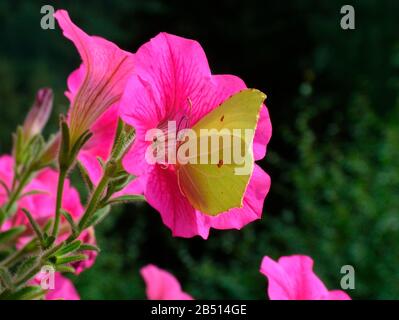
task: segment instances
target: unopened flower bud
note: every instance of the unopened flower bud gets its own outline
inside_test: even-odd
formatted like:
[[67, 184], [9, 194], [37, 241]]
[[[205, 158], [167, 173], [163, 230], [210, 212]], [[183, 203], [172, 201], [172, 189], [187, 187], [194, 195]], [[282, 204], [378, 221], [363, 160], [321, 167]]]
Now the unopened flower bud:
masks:
[[50, 114], [52, 110], [53, 102], [53, 93], [51, 89], [47, 88], [43, 88], [38, 91], [36, 97], [35, 101], [26, 118], [23, 127], [23, 133], [25, 141], [30, 139], [36, 135], [41, 133], [49, 118]]

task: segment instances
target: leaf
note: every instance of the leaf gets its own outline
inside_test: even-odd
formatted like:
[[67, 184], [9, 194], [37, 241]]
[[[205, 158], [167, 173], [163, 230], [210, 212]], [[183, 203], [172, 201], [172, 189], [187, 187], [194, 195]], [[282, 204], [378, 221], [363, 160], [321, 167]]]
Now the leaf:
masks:
[[0, 267], [0, 282], [3, 283], [4, 286], [9, 289], [13, 289], [14, 286], [12, 280], [12, 276], [10, 272], [7, 268], [3, 267]]
[[101, 251], [100, 248], [94, 245], [88, 244], [82, 244], [79, 249], [79, 251], [94, 251], [99, 252]]
[[58, 256], [62, 256], [70, 253], [79, 249], [82, 243], [80, 240], [77, 240], [65, 245], [55, 252], [54, 255]]
[[126, 186], [136, 178], [135, 176], [131, 175], [124, 171], [118, 173], [114, 179], [112, 179], [112, 182], [111, 182], [109, 187], [111, 194], [117, 193], [118, 192], [125, 188]]
[[88, 222], [86, 226], [83, 226], [83, 229], [88, 228], [86, 227], [94, 226], [98, 224], [109, 214], [110, 210], [110, 206], [108, 205], [96, 211]]
[[15, 275], [16, 277], [17, 278], [22, 275], [26, 273], [29, 269], [33, 267], [33, 265], [37, 262], [38, 258], [34, 256], [31, 256], [24, 260], [19, 266], [17, 270]]
[[46, 247], [46, 243], [41, 228], [36, 221], [32, 216], [29, 211], [24, 208], [22, 208], [22, 210], [28, 219], [32, 227], [42, 246], [44, 248]]
[[24, 232], [25, 232], [26, 228], [25, 226], [18, 226], [16, 227], [15, 227], [3, 232], [0, 232], [0, 243], [4, 243], [9, 242], [13, 240], [19, 236]]
[[94, 187], [92, 182], [87, 171], [84, 167], [79, 161], [77, 164], [80, 171], [81, 176], [90, 192], [92, 192]]
[[78, 254], [76, 255], [67, 256], [61, 257], [55, 257], [55, 262], [53, 262], [57, 265], [61, 265], [76, 262], [83, 261], [88, 259], [88, 256], [83, 254]]
[[111, 199], [107, 202], [107, 205], [111, 205], [116, 204], [126, 203], [138, 201], [144, 201], [145, 199], [145, 197], [140, 195], [126, 195]]
[[43, 298], [46, 292], [39, 286], [27, 286], [13, 293], [6, 296], [7, 301], [8, 300], [31, 300]]
[[44, 139], [41, 135], [35, 135], [29, 142], [29, 143], [24, 151], [28, 155], [28, 159], [27, 159], [30, 163], [36, 159], [42, 152], [45, 144]]
[[60, 118], [61, 144], [59, 152], [59, 162], [60, 170], [67, 170], [69, 167], [70, 138], [70, 134], [68, 125], [64, 117], [62, 115]]
[[61, 213], [65, 218], [69, 224], [73, 233], [73, 234], [77, 234], [78, 230], [77, 226], [74, 221], [72, 216], [71, 215], [71, 214], [66, 211], [61, 209]]
[[72, 149], [69, 155], [70, 164], [74, 161], [76, 157], [79, 152], [87, 142], [92, 136], [93, 134], [88, 130], [86, 130], [77, 140], [72, 148]]
[[46, 233], [44, 237], [45, 244], [45, 248], [47, 248], [51, 247], [51, 245], [55, 242], [56, 238], [55, 237], [51, 235], [49, 237]]
[[23, 145], [23, 129], [20, 125], [17, 129], [16, 133], [13, 136], [13, 154], [17, 166], [23, 162], [21, 158], [22, 151]]
[[57, 265], [55, 268], [57, 272], [66, 273], [73, 273], [73, 275], [76, 271], [76, 269], [71, 266], [63, 265]]

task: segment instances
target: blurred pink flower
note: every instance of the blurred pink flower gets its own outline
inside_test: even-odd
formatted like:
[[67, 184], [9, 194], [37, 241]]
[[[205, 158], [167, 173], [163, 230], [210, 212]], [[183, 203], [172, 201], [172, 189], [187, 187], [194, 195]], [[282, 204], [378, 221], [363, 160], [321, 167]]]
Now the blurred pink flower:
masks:
[[[51, 169], [42, 169], [24, 189], [22, 198], [18, 202], [18, 208], [16, 214], [5, 222], [2, 229], [5, 230], [20, 225], [25, 225], [29, 227], [29, 222], [25, 215], [21, 209], [24, 208], [29, 211], [38, 223], [42, 226], [46, 224], [48, 220], [54, 216], [58, 177], [58, 173]], [[79, 194], [67, 178], [65, 183], [63, 196], [62, 209], [68, 212], [77, 221], [82, 215], [84, 211]], [[10, 188], [12, 183], [14, 162], [12, 157], [8, 155], [4, 155], [0, 157], [0, 179]], [[78, 274], [79, 273], [92, 266], [98, 253], [94, 251], [84, 252], [89, 256], [88, 260], [76, 263], [74, 266]], [[86, 243], [96, 245], [94, 230], [88, 229], [81, 234], [79, 238]], [[66, 220], [62, 219], [61, 233], [58, 241], [66, 240], [69, 230]], [[28, 228], [28, 232], [18, 239], [18, 248], [27, 243], [32, 238], [32, 232]], [[0, 206], [6, 202], [8, 197], [4, 188], [0, 183]]]
[[271, 300], [349, 300], [351, 299], [344, 291], [338, 290], [329, 291], [313, 271], [313, 261], [310, 257], [301, 255], [294, 255], [292, 256], [283, 256], [277, 262], [266, 256], [264, 257], [261, 265], [260, 272], [268, 278], [268, 295]]
[[193, 298], [188, 294], [182, 291], [181, 287], [177, 279], [173, 275], [166, 271], [161, 269], [154, 265], [148, 265], [139, 270], [146, 284], [146, 290], [147, 298], [151, 300], [193, 300]]
[[11, 189], [13, 177], [13, 171], [14, 161], [12, 157], [8, 155], [2, 155], [0, 158], [0, 207], [4, 205], [6, 202], [8, 198], [7, 189]]
[[[80, 300], [80, 297], [78, 293], [71, 280], [63, 276], [58, 272], [53, 276], [55, 276], [54, 281], [54, 289], [50, 289], [46, 292], [45, 296], [45, 300]], [[39, 274], [33, 281], [32, 279], [32, 284], [41, 285], [42, 276]]]
[[[69, 116], [71, 135], [71, 145], [75, 142], [83, 132], [91, 128], [94, 123], [113, 105], [118, 102], [121, 97], [123, 91], [127, 80], [133, 71], [134, 55], [121, 49], [111, 42], [100, 37], [88, 35], [74, 24], [70, 19], [66, 10], [59, 10], [54, 14], [63, 32], [64, 36], [72, 41], [76, 47], [81, 57], [83, 63], [77, 71], [73, 73], [69, 80], [70, 88], [73, 87], [75, 94], [68, 96], [71, 100], [71, 108]], [[77, 81], [74, 77], [81, 79]]]
[[[146, 162], [145, 153], [151, 142], [145, 141], [145, 135], [148, 130], [159, 127], [163, 123], [174, 120], [178, 123], [189, 116], [191, 126], [231, 96], [247, 87], [241, 79], [232, 75], [212, 75], [204, 52], [200, 45], [195, 41], [164, 33], [161, 33], [140, 48], [136, 54], [135, 74], [130, 79], [121, 102], [121, 118], [136, 129], [136, 141], [124, 160], [124, 166], [127, 171], [143, 179], [144, 194], [148, 203], [160, 212], [164, 224], [170, 228], [174, 236], [191, 237], [198, 235], [206, 239], [210, 228], [223, 229], [238, 229], [261, 217], [264, 200], [270, 188], [270, 177], [256, 164], [244, 197], [243, 207], [233, 209], [214, 217], [202, 213], [194, 208], [180, 191], [174, 166], [170, 164], [166, 170], [158, 164], [151, 165]], [[263, 158], [266, 152], [266, 146], [271, 136], [271, 124], [267, 108], [262, 107], [253, 145], [255, 160]], [[192, 103], [192, 110], [187, 101], [188, 97]]]
[[[82, 272], [92, 267], [97, 257], [98, 253], [99, 252], [91, 250], [89, 251], [84, 251], [83, 253], [88, 256], [88, 259], [81, 261], [73, 263], [72, 266], [76, 269], [75, 274], [79, 275]], [[96, 241], [95, 232], [93, 227], [90, 227], [82, 232], [82, 234], [77, 238], [80, 240], [84, 243], [96, 246]]]
[[[44, 169], [38, 173], [34, 179], [28, 184], [24, 190], [24, 193], [38, 191], [39, 193], [22, 197], [19, 203], [19, 208], [26, 208], [40, 224], [45, 224], [48, 220], [54, 216], [58, 176], [58, 172], [52, 169]], [[83, 211], [83, 207], [81, 203], [79, 194], [75, 188], [71, 184], [67, 179], [64, 189], [62, 205], [62, 209], [68, 212], [76, 219], [82, 215]], [[28, 223], [27, 219], [22, 212], [17, 214], [14, 223], [17, 224], [24, 224]]]

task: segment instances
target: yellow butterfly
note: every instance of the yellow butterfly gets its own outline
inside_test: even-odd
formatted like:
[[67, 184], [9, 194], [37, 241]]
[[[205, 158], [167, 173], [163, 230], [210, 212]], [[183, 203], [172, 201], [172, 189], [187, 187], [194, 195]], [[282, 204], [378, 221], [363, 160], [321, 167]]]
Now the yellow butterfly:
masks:
[[189, 154], [188, 161], [178, 162], [177, 169], [178, 180], [181, 191], [187, 198], [192, 206], [203, 213], [214, 216], [233, 208], [242, 207], [245, 191], [254, 167], [253, 142], [255, 131], [263, 103], [266, 98], [265, 94], [255, 89], [245, 89], [231, 97], [200, 120], [192, 129], [195, 134], [195, 138], [189, 139], [179, 147], [179, 155]]

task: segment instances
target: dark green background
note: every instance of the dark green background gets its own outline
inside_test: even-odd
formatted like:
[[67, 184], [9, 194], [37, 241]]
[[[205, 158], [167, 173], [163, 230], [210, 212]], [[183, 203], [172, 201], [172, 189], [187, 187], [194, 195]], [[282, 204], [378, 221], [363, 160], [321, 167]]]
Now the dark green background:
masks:
[[[205, 48], [213, 73], [231, 73], [242, 77], [250, 87], [257, 87], [268, 94], [267, 102], [273, 125], [273, 136], [266, 159], [260, 163], [272, 177], [272, 189], [266, 200], [263, 220], [249, 225], [241, 231], [211, 231], [210, 240], [172, 238], [170, 232], [161, 222], [160, 216], [147, 205], [129, 205], [115, 209], [112, 215], [96, 230], [102, 251], [95, 266], [75, 280], [82, 298], [128, 299], [145, 297], [143, 284], [138, 271], [145, 264], [154, 263], [173, 272], [181, 281], [185, 290], [197, 298], [266, 299], [266, 281], [258, 271], [263, 255], [276, 257], [297, 253], [307, 254], [314, 258], [316, 271], [330, 288], [339, 288], [341, 265], [352, 264], [356, 272], [356, 289], [348, 293], [354, 298], [399, 298], [399, 115], [399, 1], [318, 1], [314, 0], [274, 1], [143, 1], [51, 1], [55, 7], [68, 9], [74, 21], [90, 34], [100, 35], [133, 52], [148, 39], [163, 31], [198, 40]], [[41, 30], [40, 25], [40, 8], [46, 1], [4, 1], [0, 1], [0, 152], [5, 153], [10, 151], [10, 132], [23, 120], [38, 87], [52, 86], [56, 93], [56, 109], [47, 133], [56, 129], [57, 113], [67, 111], [67, 101], [63, 95], [67, 76], [79, 63], [79, 58], [71, 43], [62, 36], [60, 30]], [[340, 28], [340, 7], [351, 3], [356, 9], [356, 30], [345, 31]]]

